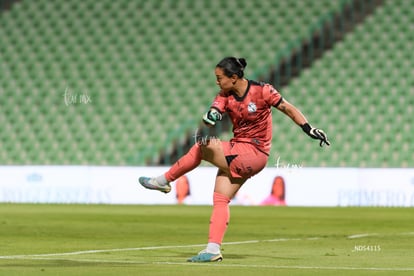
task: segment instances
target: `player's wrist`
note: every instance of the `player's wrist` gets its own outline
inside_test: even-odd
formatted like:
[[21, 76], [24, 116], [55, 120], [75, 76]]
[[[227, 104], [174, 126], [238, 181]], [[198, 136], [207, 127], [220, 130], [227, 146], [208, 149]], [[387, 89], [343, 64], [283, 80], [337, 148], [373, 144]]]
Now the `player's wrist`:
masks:
[[310, 137], [314, 139], [320, 139], [320, 138], [316, 133], [315, 135], [315, 131], [316, 129], [312, 127], [309, 123], [304, 123], [306, 124], [301, 125], [303, 131]]
[[306, 124], [301, 125], [302, 130], [309, 136], [314, 139], [320, 140], [320, 145], [322, 148], [323, 144], [325, 144], [329, 147], [330, 143], [328, 140], [327, 136], [323, 130], [312, 127], [309, 123], [304, 123]]
[[310, 124], [306, 122], [305, 124], [301, 125], [302, 130], [307, 134], [310, 136], [312, 128]]

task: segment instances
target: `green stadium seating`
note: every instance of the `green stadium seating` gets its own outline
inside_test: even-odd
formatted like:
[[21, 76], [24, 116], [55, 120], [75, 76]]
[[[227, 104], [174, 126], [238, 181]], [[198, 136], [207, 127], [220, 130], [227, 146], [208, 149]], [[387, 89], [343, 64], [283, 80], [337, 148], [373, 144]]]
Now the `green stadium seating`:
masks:
[[[304, 108], [305, 113], [315, 125], [326, 128], [327, 133], [331, 135], [332, 147], [323, 151], [315, 151], [314, 159], [309, 159], [304, 145], [309, 142], [296, 142], [293, 153], [287, 151], [283, 154], [307, 161], [308, 166], [321, 166], [324, 159], [327, 166], [388, 167], [403, 167], [412, 166], [412, 155], [413, 149], [412, 134], [413, 117], [405, 114], [413, 109], [413, 95], [412, 75], [413, 61], [410, 57], [412, 50], [413, 42], [407, 29], [414, 16], [413, 4], [408, 5], [406, 1], [391, 1], [385, 3], [370, 17], [321, 59], [283, 91], [287, 94], [295, 94], [294, 102]], [[325, 106], [319, 111], [314, 105], [309, 103], [309, 97], [314, 98], [316, 103]], [[298, 137], [297, 141], [303, 141], [304, 137]], [[401, 7], [406, 5], [405, 9], [403, 13]]]
[[[305, 1], [242, 1], [230, 0], [202, 1], [108, 1], [58, 1], [19, 1], [10, 11], [1, 13], [0, 46], [0, 91], [3, 103], [0, 112], [0, 122], [4, 128], [0, 145], [6, 152], [0, 154], [0, 164], [85, 164], [108, 165], [145, 165], [148, 161], [157, 162], [161, 151], [170, 153], [174, 140], [182, 141], [197, 128], [202, 113], [206, 110], [217, 90], [213, 73], [214, 65], [225, 55], [245, 56], [248, 61], [246, 76], [270, 67], [276, 60], [275, 56], [296, 41], [307, 38], [324, 17], [342, 9], [346, 1], [337, 0]], [[398, 120], [402, 127], [395, 125], [391, 113], [396, 113], [403, 108], [412, 118], [413, 100], [401, 93], [413, 94], [412, 64], [411, 51], [413, 40], [411, 25], [413, 14], [411, 1], [386, 2], [376, 13], [290, 85], [282, 90], [283, 95], [301, 108], [316, 125], [323, 127], [332, 135], [333, 144], [330, 150], [314, 152], [313, 146], [295, 125], [278, 114], [273, 116], [275, 127], [271, 165], [277, 155], [292, 162], [300, 162], [307, 166], [409, 166], [411, 161], [412, 144], [409, 137], [411, 120], [401, 115]], [[77, 96], [75, 104], [66, 105], [64, 95], [66, 90]], [[371, 140], [370, 135], [381, 130], [382, 123], [386, 125], [388, 132]], [[404, 147], [404, 153], [393, 144], [393, 132], [398, 133], [398, 143]], [[92, 103], [82, 104], [79, 99], [86, 94], [91, 97]], [[355, 131], [363, 132], [356, 138], [352, 136]], [[223, 133], [221, 137], [230, 138], [231, 133]], [[389, 144], [384, 154], [380, 149]]]

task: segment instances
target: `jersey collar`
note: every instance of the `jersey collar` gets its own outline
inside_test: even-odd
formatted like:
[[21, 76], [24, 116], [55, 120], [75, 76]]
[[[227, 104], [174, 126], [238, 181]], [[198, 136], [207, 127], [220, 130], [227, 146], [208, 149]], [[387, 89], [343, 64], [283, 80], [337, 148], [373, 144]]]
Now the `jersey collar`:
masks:
[[237, 95], [234, 91], [231, 91], [231, 93], [236, 100], [241, 102], [241, 101], [245, 100], [244, 99], [247, 95], [251, 85], [251, 81], [249, 80], [248, 79], [248, 84], [246, 89], [243, 95], [242, 97], [241, 95], [241, 97]]

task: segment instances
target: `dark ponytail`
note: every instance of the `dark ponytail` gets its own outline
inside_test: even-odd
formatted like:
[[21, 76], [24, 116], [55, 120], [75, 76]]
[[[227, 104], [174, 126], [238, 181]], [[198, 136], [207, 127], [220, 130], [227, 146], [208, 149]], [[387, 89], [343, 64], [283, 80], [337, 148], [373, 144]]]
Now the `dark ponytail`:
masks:
[[247, 63], [245, 59], [246, 58], [238, 58], [238, 60], [241, 65], [243, 69], [244, 71], [244, 69], [247, 65]]
[[240, 78], [244, 78], [244, 70], [247, 65], [246, 59], [244, 58], [227, 57], [223, 59], [215, 66], [222, 69], [223, 69], [224, 74], [228, 77], [234, 76], [232, 75], [235, 74]]

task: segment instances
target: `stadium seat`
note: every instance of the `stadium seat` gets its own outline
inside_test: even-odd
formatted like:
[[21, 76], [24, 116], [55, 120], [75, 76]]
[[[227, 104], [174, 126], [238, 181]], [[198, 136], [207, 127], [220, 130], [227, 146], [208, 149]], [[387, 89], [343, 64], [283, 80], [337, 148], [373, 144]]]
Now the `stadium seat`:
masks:
[[[9, 95], [0, 112], [9, 128], [1, 143], [10, 153], [0, 155], [0, 162], [4, 164], [47, 164], [145, 165], [148, 160], [157, 160], [160, 151], [171, 151], [171, 143], [176, 140], [184, 140], [188, 132], [198, 126], [200, 116], [208, 107], [217, 90], [212, 69], [223, 55], [245, 56], [248, 60], [248, 72], [265, 71], [275, 63], [277, 54], [290, 45], [308, 37], [312, 29], [320, 23], [321, 18], [339, 11], [350, 1], [242, 1], [233, 0], [160, 2], [156, 1], [69, 1], [62, 3], [39, 1], [21, 1], [9, 11], [2, 13], [0, 35], [2, 39], [0, 55], [0, 87]], [[411, 50], [413, 35], [410, 25], [413, 7], [409, 1], [399, 1], [385, 4], [310, 69], [304, 71], [292, 87], [282, 88], [286, 98], [299, 105], [316, 125], [327, 128], [337, 144], [348, 143], [352, 135], [345, 133], [333, 121], [331, 110], [339, 113], [339, 122], [349, 131], [364, 131], [363, 124], [350, 110], [359, 114], [373, 126], [378, 111], [385, 113], [380, 123], [389, 122], [390, 113], [397, 111], [386, 105], [399, 105], [406, 110], [412, 110], [413, 102], [397, 92], [413, 88]], [[274, 116], [274, 123], [283, 135], [274, 134], [274, 148], [282, 156], [292, 156], [311, 166], [335, 166], [384, 165], [384, 161], [366, 158], [364, 153], [353, 153], [338, 146], [331, 150], [333, 158], [320, 153], [310, 154], [313, 144], [288, 120], [281, 119], [279, 114]], [[400, 138], [403, 145], [410, 145], [411, 120], [401, 122], [404, 126]], [[391, 166], [406, 166], [408, 158], [401, 154], [386, 162]], [[65, 88], [77, 95], [77, 103], [67, 106], [64, 100]], [[377, 109], [358, 107], [357, 103], [368, 94], [373, 96], [362, 104], [378, 105]], [[79, 97], [86, 92], [92, 97], [92, 103], [86, 105], [79, 102]], [[378, 145], [368, 149], [379, 148], [391, 137], [372, 142]], [[231, 25], [236, 31], [221, 35]], [[278, 139], [282, 139], [287, 145], [281, 148]], [[87, 152], [89, 146], [94, 149], [94, 154]], [[246, 39], [253, 37], [252, 43], [245, 43]], [[74, 139], [79, 145], [71, 148]]]
[[[337, 123], [333, 125], [331, 134], [338, 147], [330, 147], [329, 152], [337, 157], [326, 163], [330, 166], [395, 167], [408, 166], [398, 145], [409, 144], [412, 121], [408, 116], [406, 120], [396, 118], [397, 110], [412, 110], [412, 102], [407, 93], [398, 93], [397, 91], [410, 91], [409, 83], [412, 78], [408, 75], [407, 64], [412, 67], [412, 59], [407, 58], [411, 50], [412, 42], [404, 32], [407, 20], [412, 12], [405, 15], [400, 11], [399, 6], [405, 1], [394, 1], [381, 7], [342, 42], [336, 44], [333, 50], [314, 65], [308, 74], [302, 74], [294, 87], [288, 87], [294, 90], [301, 90], [301, 86], [306, 87], [323, 86], [327, 89], [314, 89], [318, 92], [313, 94], [317, 102], [324, 103], [331, 102], [335, 105], [327, 104], [321, 113], [316, 107], [306, 111], [309, 117], [319, 119], [318, 123], [332, 121], [333, 113]], [[397, 13], [400, 20], [383, 20], [386, 15]], [[296, 143], [295, 151], [304, 152], [304, 147], [301, 143]], [[317, 164], [321, 165], [322, 152], [316, 155], [314, 159]], [[346, 147], [342, 150], [342, 145], [348, 145], [352, 140], [352, 150]], [[328, 92], [334, 99], [327, 100]], [[313, 84], [314, 79], [318, 80], [317, 85]], [[326, 119], [320, 120], [321, 115]], [[396, 129], [397, 125], [404, 126]], [[307, 157], [302, 153], [303, 159]], [[398, 139], [396, 143], [396, 132]]]

